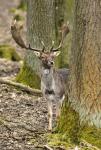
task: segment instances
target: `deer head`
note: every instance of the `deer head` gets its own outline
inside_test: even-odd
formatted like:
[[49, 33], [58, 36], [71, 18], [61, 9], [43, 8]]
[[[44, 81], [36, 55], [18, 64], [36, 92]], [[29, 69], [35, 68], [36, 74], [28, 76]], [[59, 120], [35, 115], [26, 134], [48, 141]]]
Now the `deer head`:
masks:
[[12, 36], [15, 41], [21, 48], [25, 48], [25, 49], [33, 51], [36, 56], [41, 60], [42, 64], [45, 68], [49, 68], [53, 66], [54, 62], [54, 58], [60, 54], [60, 50], [58, 50], [62, 47], [64, 39], [69, 32], [68, 24], [64, 24], [61, 29], [61, 40], [58, 47], [56, 48], [54, 48], [54, 41], [52, 41], [52, 45], [50, 49], [50, 51], [45, 51], [46, 49], [45, 45], [43, 41], [41, 43], [43, 47], [41, 48], [43, 49], [32, 48], [29, 43], [28, 47], [23, 40], [21, 36], [21, 30], [22, 26], [19, 26], [16, 21], [15, 19], [11, 26], [11, 32]]

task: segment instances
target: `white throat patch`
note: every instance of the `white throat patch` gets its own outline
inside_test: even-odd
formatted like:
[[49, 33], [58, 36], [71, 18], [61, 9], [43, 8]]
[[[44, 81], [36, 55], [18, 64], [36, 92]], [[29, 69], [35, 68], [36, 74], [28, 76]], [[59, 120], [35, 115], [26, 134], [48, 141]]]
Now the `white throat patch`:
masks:
[[50, 73], [49, 69], [45, 69], [44, 72], [45, 76], [46, 75]]

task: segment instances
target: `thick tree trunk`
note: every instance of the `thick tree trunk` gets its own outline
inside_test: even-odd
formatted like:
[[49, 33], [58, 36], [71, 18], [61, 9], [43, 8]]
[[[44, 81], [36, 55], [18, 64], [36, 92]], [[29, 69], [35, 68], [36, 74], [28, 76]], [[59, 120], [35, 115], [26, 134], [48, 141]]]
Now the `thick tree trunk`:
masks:
[[101, 128], [101, 16], [101, 1], [99, 0], [87, 0], [89, 1], [83, 0], [85, 1], [76, 0], [75, 3], [75, 14], [74, 27], [73, 42], [71, 56], [71, 72], [70, 91], [70, 95], [69, 99], [71, 102], [73, 107], [80, 115], [80, 120], [84, 122], [86, 122], [86, 121], [90, 124], [94, 125]]
[[[101, 148], [101, 1], [99, 0], [75, 0], [74, 21], [74, 26], [73, 37], [71, 53], [70, 64], [70, 87], [69, 100], [68, 104], [63, 106], [61, 117], [58, 126], [59, 130], [63, 133], [63, 132], [68, 135], [66, 136], [71, 139], [74, 142], [78, 140], [77, 136], [78, 137], [81, 137], [85, 139], [89, 142]], [[74, 111], [72, 109], [73, 107]], [[74, 137], [73, 135], [74, 132]]]

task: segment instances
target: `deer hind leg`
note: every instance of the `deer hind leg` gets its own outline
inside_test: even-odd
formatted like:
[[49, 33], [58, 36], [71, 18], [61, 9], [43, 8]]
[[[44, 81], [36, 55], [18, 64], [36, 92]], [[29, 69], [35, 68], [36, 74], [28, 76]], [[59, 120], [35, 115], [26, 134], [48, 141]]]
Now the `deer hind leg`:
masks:
[[52, 126], [53, 116], [53, 108], [52, 101], [49, 101], [48, 99], [48, 113], [49, 121], [48, 130], [51, 131], [52, 130]]

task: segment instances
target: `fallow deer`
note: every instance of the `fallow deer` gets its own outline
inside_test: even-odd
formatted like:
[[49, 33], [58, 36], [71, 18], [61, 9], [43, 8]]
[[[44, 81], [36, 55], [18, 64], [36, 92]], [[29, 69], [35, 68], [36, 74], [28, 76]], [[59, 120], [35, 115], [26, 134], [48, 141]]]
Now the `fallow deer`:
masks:
[[28, 45], [27, 47], [21, 36], [20, 32], [20, 28], [16, 22], [17, 21], [14, 21], [11, 27], [11, 31], [12, 35], [13, 38], [20, 47], [23, 48], [30, 50], [32, 50], [37, 57], [39, 58], [40, 62], [40, 69], [41, 85], [41, 89], [43, 96], [47, 101], [48, 105], [49, 121], [49, 127], [48, 125], [49, 130], [52, 130], [53, 111], [53, 102], [55, 101], [57, 105], [56, 106], [56, 116], [57, 118], [60, 114], [60, 108], [63, 101], [65, 97], [65, 94], [67, 90], [66, 87], [68, 80], [69, 69], [64, 68], [62, 69], [56, 69], [54, 66], [54, 61], [55, 57], [59, 55], [60, 53], [59, 49], [62, 47], [63, 43], [63, 41], [69, 31], [68, 25], [64, 25], [61, 31], [62, 31], [61, 33], [62, 37], [59, 46], [56, 48], [54, 48], [54, 42], [52, 42], [52, 46], [50, 50], [51, 51], [45, 51], [46, 49], [44, 44], [42, 41], [43, 47], [42, 49], [32, 48], [29, 43], [29, 47]]

